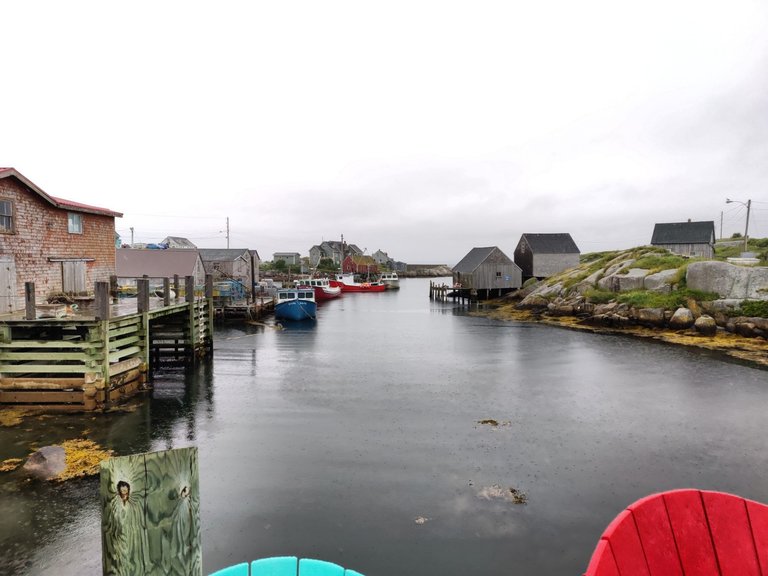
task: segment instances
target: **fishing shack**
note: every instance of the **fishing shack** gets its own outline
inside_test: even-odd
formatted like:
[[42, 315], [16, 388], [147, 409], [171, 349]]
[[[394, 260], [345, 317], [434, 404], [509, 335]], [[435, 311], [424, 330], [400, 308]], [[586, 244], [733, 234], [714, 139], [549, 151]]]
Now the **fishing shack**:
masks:
[[497, 247], [475, 247], [452, 269], [453, 283], [453, 290], [457, 292], [463, 297], [468, 297], [472, 300], [498, 297], [522, 286], [522, 272], [519, 266]]

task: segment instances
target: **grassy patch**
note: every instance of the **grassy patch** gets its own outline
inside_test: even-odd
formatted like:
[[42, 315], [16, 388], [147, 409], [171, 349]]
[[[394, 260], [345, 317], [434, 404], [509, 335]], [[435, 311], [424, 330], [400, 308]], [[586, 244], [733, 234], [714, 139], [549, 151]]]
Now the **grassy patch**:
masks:
[[672, 292], [668, 294], [646, 291], [630, 291], [616, 295], [616, 300], [621, 303], [624, 303], [637, 308], [661, 308], [673, 310], [681, 306], [685, 306], [689, 299], [697, 301], [711, 301], [718, 298], [717, 294], [708, 293], [695, 290], [691, 290], [686, 288]]
[[768, 301], [749, 301], [745, 300], [740, 305], [738, 310], [734, 311], [733, 315], [768, 318]]
[[584, 295], [587, 301], [596, 304], [604, 304], [610, 302], [616, 298], [616, 294], [612, 292], [598, 289], [592, 289], [585, 292]]
[[660, 271], [678, 268], [687, 263], [687, 259], [677, 255], [667, 253], [665, 254], [649, 254], [641, 257], [633, 263], [632, 267], [637, 268], [650, 270], [650, 273], [655, 273]]

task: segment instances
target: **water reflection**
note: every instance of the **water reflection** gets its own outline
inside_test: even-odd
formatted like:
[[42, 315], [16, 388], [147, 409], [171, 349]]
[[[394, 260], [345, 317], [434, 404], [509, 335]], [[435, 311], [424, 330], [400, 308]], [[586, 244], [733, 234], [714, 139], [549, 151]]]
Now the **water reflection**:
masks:
[[[20, 428], [0, 429], [1, 458], [28, 454], [29, 447], [84, 435], [121, 454], [196, 445], [200, 453], [204, 563], [207, 571], [261, 556], [292, 554], [324, 558], [371, 575], [405, 574], [414, 564], [422, 575], [578, 574], [583, 571], [599, 534], [613, 515], [636, 498], [655, 491], [684, 486], [721, 489], [768, 502], [768, 486], [756, 480], [768, 464], [761, 432], [767, 395], [764, 372], [724, 362], [713, 356], [647, 342], [474, 317], [448, 303], [428, 302], [428, 282], [407, 279], [399, 292], [347, 295], [319, 307], [316, 323], [280, 329], [272, 322], [218, 325], [213, 360], [185, 374], [159, 374], [154, 391], [127, 413], [33, 419]], [[0, 476], [0, 556], [4, 572], [48, 574], [100, 574], [100, 528], [96, 480], [81, 480], [66, 484], [28, 483], [16, 472]], [[529, 496], [525, 506], [482, 497], [482, 489], [495, 485], [520, 489]], [[494, 418], [504, 424], [493, 428], [477, 421]]]

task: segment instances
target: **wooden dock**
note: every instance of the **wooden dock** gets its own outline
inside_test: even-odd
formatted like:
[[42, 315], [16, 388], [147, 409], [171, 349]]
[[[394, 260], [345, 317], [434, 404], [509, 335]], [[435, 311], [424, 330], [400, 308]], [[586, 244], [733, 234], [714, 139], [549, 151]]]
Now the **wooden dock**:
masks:
[[430, 300], [445, 301], [451, 300], [462, 304], [472, 302], [477, 300], [477, 294], [475, 291], [457, 286], [450, 286], [446, 284], [440, 284], [430, 281], [429, 288], [429, 296]]
[[213, 314], [211, 280], [208, 276], [204, 293], [196, 295], [193, 277], [185, 278], [184, 300], [168, 298], [168, 289], [164, 298], [150, 298], [148, 280], [138, 279], [138, 297], [121, 301], [111, 298], [109, 282], [96, 282], [93, 306], [68, 314], [65, 305], [35, 305], [34, 283], [27, 283], [27, 306], [24, 312], [0, 316], [0, 404], [54, 411], [83, 411], [105, 409], [144, 388], [159, 367], [192, 365], [197, 359], [213, 354]]

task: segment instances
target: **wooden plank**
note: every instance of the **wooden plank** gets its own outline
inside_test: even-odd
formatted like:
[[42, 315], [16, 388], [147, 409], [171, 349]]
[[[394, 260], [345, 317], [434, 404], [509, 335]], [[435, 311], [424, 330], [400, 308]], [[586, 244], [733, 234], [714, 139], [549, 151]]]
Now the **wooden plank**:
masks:
[[632, 514], [629, 510], [625, 510], [616, 517], [605, 530], [602, 537], [609, 541], [617, 567], [622, 576], [650, 576], [639, 535]]
[[584, 576], [621, 576], [619, 572], [608, 541], [601, 538], [594, 551]]
[[140, 329], [140, 324], [132, 324], [127, 326], [119, 328], [114, 328], [110, 327], [108, 337], [112, 340], [119, 337], [123, 336], [127, 334], [136, 334]]
[[34, 364], [20, 364], [16, 365], [8, 364], [0, 364], [0, 373], [9, 374], [28, 373], [33, 374], [56, 373], [84, 373], [89, 371], [87, 366], [83, 364], [79, 365], [53, 364], [42, 365]]
[[650, 573], [655, 576], [683, 576], [682, 569], [667, 511], [662, 494], [655, 494], [642, 499], [631, 505], [628, 509], [632, 512], [643, 547]]
[[99, 344], [89, 341], [83, 341], [79, 342], [62, 340], [47, 341], [39, 340], [14, 340], [13, 342], [5, 343], [0, 343], [0, 350], [7, 349], [30, 349], [34, 348], [41, 349], [59, 348], [64, 349], [84, 349], [96, 347]]
[[69, 392], [46, 390], [42, 391], [24, 390], [10, 391], [0, 390], [0, 403], [33, 403], [37, 404], [52, 403], [83, 403], [83, 394], [82, 390]]
[[135, 332], [129, 336], [120, 338], [110, 341], [110, 348], [117, 348], [135, 344], [143, 340], [143, 336]]
[[109, 357], [109, 362], [116, 362], [121, 360], [127, 357], [132, 357], [137, 354], [141, 354], [142, 350], [139, 346], [130, 346], [132, 347], [123, 348], [110, 352]]
[[8, 361], [12, 360], [28, 362], [55, 362], [68, 360], [84, 362], [88, 359], [88, 355], [84, 352], [62, 352], [50, 350], [44, 352], [1, 352], [0, 357], [3, 361]]
[[113, 364], [111, 364], [109, 368], [109, 373], [110, 377], [115, 376], [121, 373], [131, 369], [140, 368], [142, 364], [142, 358], [132, 358]]
[[2, 378], [0, 381], [0, 390], [8, 391], [21, 390], [51, 390], [74, 389], [81, 389], [85, 386], [85, 382], [83, 378], [42, 378], [38, 379], [20, 378]]
[[700, 576], [720, 576], [700, 492], [696, 490], [680, 490], [665, 493], [664, 498], [684, 573]]
[[754, 501], [747, 500], [746, 504], [754, 541], [763, 575], [768, 575], [768, 506]]
[[721, 576], [761, 576], [758, 560], [747, 513], [746, 504], [742, 498], [729, 494], [714, 492], [703, 491], [701, 493], [720, 570]]

